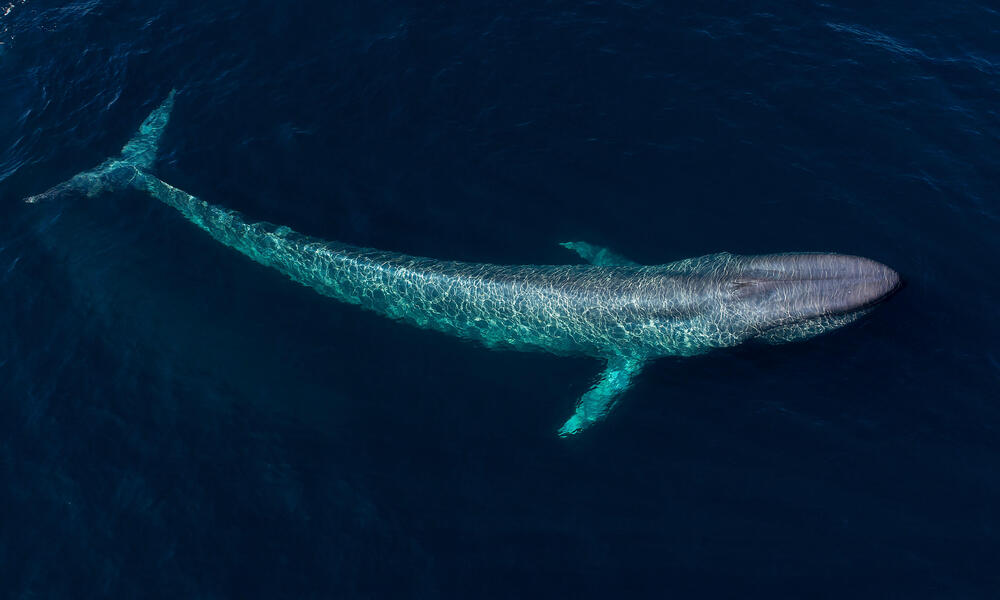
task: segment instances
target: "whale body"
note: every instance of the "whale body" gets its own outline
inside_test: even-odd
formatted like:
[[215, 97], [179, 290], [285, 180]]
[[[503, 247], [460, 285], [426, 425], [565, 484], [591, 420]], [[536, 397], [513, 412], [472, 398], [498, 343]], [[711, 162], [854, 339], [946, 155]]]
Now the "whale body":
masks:
[[93, 195], [126, 188], [143, 190], [175, 209], [220, 242], [326, 296], [362, 307], [400, 321], [480, 343], [488, 347], [596, 357], [608, 362], [598, 381], [577, 401], [576, 410], [559, 430], [561, 436], [576, 434], [605, 417], [645, 364], [659, 357], [693, 355], [754, 340], [775, 343], [799, 341], [848, 324], [894, 293], [902, 285], [899, 275], [889, 267], [867, 258], [829, 253], [784, 253], [743, 257], [724, 252], [655, 266], [640, 265], [610, 251], [581, 241], [561, 244], [589, 262], [585, 265], [512, 266], [436, 260], [322, 240], [274, 224], [249, 220], [238, 212], [213, 205], [161, 181], [152, 173], [159, 142], [174, 103], [175, 91], [148, 117], [119, 155], [27, 201], [33, 203], [66, 191]]

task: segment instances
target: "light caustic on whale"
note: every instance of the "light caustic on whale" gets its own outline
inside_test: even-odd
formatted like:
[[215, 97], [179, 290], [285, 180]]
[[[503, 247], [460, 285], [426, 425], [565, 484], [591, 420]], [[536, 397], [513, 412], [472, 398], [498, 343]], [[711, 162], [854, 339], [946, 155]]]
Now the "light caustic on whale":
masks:
[[607, 362], [597, 382], [579, 398], [575, 411], [558, 431], [561, 436], [576, 434], [605, 417], [647, 362], [660, 357], [694, 355], [756, 339], [775, 344], [802, 340], [849, 324], [900, 288], [900, 276], [891, 268], [867, 258], [829, 253], [788, 253], [748, 256], [720, 253], [654, 266], [639, 265], [608, 250], [579, 241], [562, 244], [588, 261], [588, 265], [512, 266], [438, 260], [320, 240], [274, 224], [249, 221], [240, 213], [207, 203], [158, 179], [152, 170], [161, 136], [174, 103], [175, 91], [151, 113], [119, 155], [27, 201], [34, 202], [67, 191], [91, 195], [130, 187], [145, 191], [175, 209], [220, 242], [326, 296], [357, 305], [398, 320], [498, 348], [591, 356]]

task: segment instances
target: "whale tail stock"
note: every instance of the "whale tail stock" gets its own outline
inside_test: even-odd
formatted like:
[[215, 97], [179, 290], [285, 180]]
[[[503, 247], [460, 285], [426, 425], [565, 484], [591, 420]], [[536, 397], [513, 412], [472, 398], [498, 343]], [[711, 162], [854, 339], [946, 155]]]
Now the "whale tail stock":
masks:
[[100, 193], [124, 189], [137, 184], [148, 177], [139, 176], [152, 176], [152, 168], [158, 153], [160, 140], [169, 120], [176, 94], [175, 88], [167, 96], [161, 104], [148, 115], [132, 138], [124, 146], [119, 156], [107, 159], [98, 166], [80, 173], [40, 194], [28, 197], [24, 200], [29, 203], [35, 203], [53, 198], [67, 192], [84, 194], [88, 197], [93, 197]]
[[[152, 111], [116, 157], [109, 158], [96, 167], [79, 173], [68, 180], [42, 193], [25, 199], [29, 203], [44, 201], [68, 192], [94, 197], [99, 194], [131, 188], [144, 191], [181, 212], [186, 218], [226, 245], [235, 248], [256, 261], [271, 266], [276, 266], [257, 252], [248, 249], [241, 238], [250, 229], [226, 227], [238, 213], [209, 205], [193, 196], [162, 181], [153, 174], [153, 167], [158, 154], [160, 142], [174, 105], [176, 90], [172, 90], [158, 107]], [[605, 418], [642, 369], [645, 361], [642, 357], [616, 356], [607, 357], [607, 365], [593, 386], [578, 399], [575, 411], [557, 433], [563, 437], [574, 436]], [[605, 248], [584, 242], [566, 242], [561, 245], [579, 254], [581, 258], [595, 265], [612, 266], [632, 266], [636, 263]]]

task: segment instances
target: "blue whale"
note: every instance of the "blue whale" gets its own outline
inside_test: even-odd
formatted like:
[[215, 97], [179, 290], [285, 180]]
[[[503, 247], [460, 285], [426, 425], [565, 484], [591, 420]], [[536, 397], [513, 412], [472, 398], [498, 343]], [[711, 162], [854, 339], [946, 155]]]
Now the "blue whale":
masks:
[[667, 356], [690, 356], [755, 340], [778, 344], [806, 339], [855, 321], [900, 288], [901, 277], [889, 267], [867, 258], [829, 253], [787, 253], [747, 256], [719, 253], [648, 267], [582, 241], [561, 244], [587, 261], [586, 265], [512, 266], [437, 260], [322, 240], [274, 224], [249, 220], [237, 212], [207, 203], [158, 179], [153, 172], [159, 142], [176, 98], [174, 91], [151, 113], [119, 155], [27, 201], [34, 203], [64, 192], [95, 194], [130, 188], [142, 190], [175, 209], [218, 241], [324, 295], [419, 327], [436, 330], [489, 347], [591, 356], [607, 362], [597, 382], [578, 399], [575, 411], [558, 431], [561, 436], [576, 434], [605, 417], [648, 361]]

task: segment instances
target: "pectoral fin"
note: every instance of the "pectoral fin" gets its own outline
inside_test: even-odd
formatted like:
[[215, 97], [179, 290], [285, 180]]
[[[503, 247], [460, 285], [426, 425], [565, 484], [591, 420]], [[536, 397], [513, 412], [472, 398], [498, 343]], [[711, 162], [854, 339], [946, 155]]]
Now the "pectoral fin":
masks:
[[641, 359], [620, 356], [609, 359], [605, 370], [596, 384], [579, 398], [575, 412], [559, 430], [559, 436], [564, 437], [579, 433], [593, 424], [601, 420], [608, 414], [622, 394], [629, 388], [634, 376], [638, 374], [644, 363]]
[[559, 245], [574, 251], [584, 259], [594, 265], [611, 266], [636, 266], [638, 264], [605, 248], [593, 245], [586, 242], [564, 242]]

